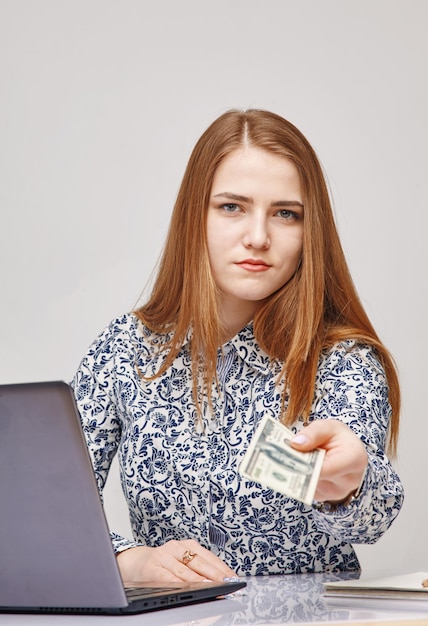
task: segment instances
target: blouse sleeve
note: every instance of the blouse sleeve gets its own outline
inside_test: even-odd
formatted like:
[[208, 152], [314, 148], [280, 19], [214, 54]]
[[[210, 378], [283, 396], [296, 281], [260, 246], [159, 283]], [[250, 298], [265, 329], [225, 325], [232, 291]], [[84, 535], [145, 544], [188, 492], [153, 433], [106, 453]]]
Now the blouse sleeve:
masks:
[[335, 418], [348, 425], [360, 438], [366, 448], [368, 456], [368, 465], [359, 496], [346, 506], [340, 505], [335, 509], [328, 511], [313, 509], [313, 514], [319, 529], [351, 543], [375, 543], [389, 527], [400, 511], [404, 496], [402, 485], [385, 452], [388, 427], [391, 414], [391, 409], [388, 399], [388, 388], [385, 373], [372, 348], [349, 342], [329, 355], [319, 371], [317, 391], [311, 419]]
[[[93, 342], [81, 363], [73, 379], [72, 384], [83, 430], [101, 497], [112, 461], [117, 451], [121, 439], [122, 423], [117, 407], [115, 395], [115, 334], [117, 330], [117, 324], [113, 323]], [[115, 533], [110, 533], [115, 552], [142, 544], [129, 540]]]

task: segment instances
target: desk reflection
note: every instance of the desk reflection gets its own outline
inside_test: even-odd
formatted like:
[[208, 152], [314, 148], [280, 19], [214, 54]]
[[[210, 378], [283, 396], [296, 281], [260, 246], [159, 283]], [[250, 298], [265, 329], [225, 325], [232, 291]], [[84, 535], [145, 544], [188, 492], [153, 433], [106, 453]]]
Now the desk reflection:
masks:
[[226, 626], [242, 624], [277, 624], [347, 620], [350, 611], [341, 608], [337, 609], [329, 607], [322, 597], [324, 581], [341, 580], [359, 577], [359, 572], [338, 575], [330, 574], [308, 574], [284, 576], [273, 576], [249, 578], [247, 582], [247, 588], [234, 594], [234, 601], [240, 605], [230, 614], [219, 616], [216, 621], [207, 622], [202, 626]]
[[[247, 588], [239, 591], [218, 604], [218, 612], [216, 616], [207, 613], [203, 614], [199, 608], [191, 620], [178, 622], [177, 626], [222, 626], [286, 624], [335, 623], [378, 621], [390, 624], [402, 620], [425, 618], [421, 624], [428, 624], [426, 613], [416, 612], [396, 606], [391, 607], [375, 608], [370, 605], [363, 609], [351, 605], [344, 607], [334, 607], [323, 597], [324, 583], [330, 581], [355, 579], [359, 577], [359, 571], [334, 574], [307, 574], [282, 576], [255, 577], [247, 579]], [[163, 622], [157, 626], [167, 626], [170, 622]], [[212, 602], [210, 609], [216, 608]]]
[[405, 606], [395, 603], [391, 606], [378, 608], [372, 602], [362, 609], [349, 603], [344, 606], [333, 606], [323, 597], [324, 583], [330, 581], [355, 579], [359, 577], [359, 572], [344, 573], [285, 575], [248, 578], [246, 588], [221, 600], [157, 611], [139, 615], [116, 616], [40, 614], [34, 615], [0, 614], [0, 626], [87, 626], [103, 626], [108, 622], [109, 626], [147, 624], [156, 624], [156, 626], [217, 626], [303, 624], [318, 623], [322, 624], [333, 623], [337, 626], [344, 625], [348, 622], [377, 622], [388, 624], [393, 624], [400, 620], [421, 620], [420, 624], [426, 626], [428, 621], [426, 612], [415, 611], [409, 603]]

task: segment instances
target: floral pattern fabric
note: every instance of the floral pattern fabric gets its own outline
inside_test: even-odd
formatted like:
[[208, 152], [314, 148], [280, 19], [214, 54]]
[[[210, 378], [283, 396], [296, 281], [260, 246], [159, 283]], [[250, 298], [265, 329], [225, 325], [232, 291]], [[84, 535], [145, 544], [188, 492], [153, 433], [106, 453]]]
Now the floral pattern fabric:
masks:
[[[172, 365], [161, 376], [155, 376], [163, 362], [165, 337], [153, 334], [132, 314], [126, 314], [112, 322], [93, 343], [75, 375], [73, 387], [96, 477], [101, 493], [114, 455], [118, 454], [122, 486], [129, 509], [133, 540], [111, 533], [116, 552], [137, 545], [158, 546], [171, 539], [193, 538], [222, 558], [239, 575], [257, 575], [358, 569], [359, 564], [351, 543], [373, 543], [386, 531], [400, 510], [403, 494], [401, 483], [384, 452], [390, 409], [384, 372], [372, 348], [349, 341], [340, 344], [321, 357], [317, 375], [315, 396], [310, 419], [336, 418], [347, 424], [361, 439], [367, 448], [369, 462], [360, 497], [348, 506], [326, 513], [242, 478], [239, 473], [240, 462], [262, 417], [267, 414], [276, 419], [280, 418], [282, 386], [275, 383], [282, 364], [272, 361], [256, 343], [251, 323], [224, 345], [218, 352], [218, 385], [213, 385], [212, 407], [205, 406], [201, 420], [193, 403], [189, 344], [186, 340]], [[298, 421], [292, 429], [296, 433], [304, 424]]]

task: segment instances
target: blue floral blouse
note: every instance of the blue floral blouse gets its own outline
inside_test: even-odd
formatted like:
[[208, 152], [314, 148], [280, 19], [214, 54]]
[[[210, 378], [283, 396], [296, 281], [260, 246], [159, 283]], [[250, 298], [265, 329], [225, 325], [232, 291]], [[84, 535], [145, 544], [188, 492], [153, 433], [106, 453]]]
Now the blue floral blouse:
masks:
[[[185, 342], [171, 367], [162, 376], [145, 379], [157, 373], [163, 361], [164, 336], [155, 335], [131, 313], [112, 322], [90, 347], [72, 383], [100, 492], [103, 488], [113, 456], [118, 453], [122, 487], [128, 504], [133, 540], [111, 533], [115, 552], [137, 545], [158, 546], [171, 539], [193, 538], [222, 558], [239, 576], [357, 569], [359, 564], [351, 543], [373, 543], [386, 531], [400, 510], [403, 498], [402, 486], [384, 452], [390, 410], [384, 371], [371, 348], [347, 340], [321, 357], [310, 419], [334, 418], [346, 423], [366, 445], [369, 462], [360, 497], [351, 504], [328, 513], [294, 500], [241, 477], [237, 470], [260, 420], [266, 414], [278, 419], [281, 411], [281, 385], [274, 385], [282, 364], [272, 361], [256, 343], [251, 323], [224, 345], [218, 355], [218, 386], [213, 385], [212, 411], [206, 404], [202, 421], [193, 404], [189, 344]], [[292, 429], [296, 432], [304, 425], [299, 421]]]

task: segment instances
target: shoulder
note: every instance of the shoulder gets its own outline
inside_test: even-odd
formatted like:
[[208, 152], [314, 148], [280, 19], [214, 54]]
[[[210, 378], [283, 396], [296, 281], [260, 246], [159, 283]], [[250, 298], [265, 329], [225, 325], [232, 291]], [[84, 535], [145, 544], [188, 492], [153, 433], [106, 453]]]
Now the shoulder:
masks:
[[149, 364], [156, 367], [162, 347], [165, 343], [165, 336], [154, 333], [148, 328], [132, 313], [127, 313], [113, 319], [94, 340], [87, 350], [81, 362], [75, 380], [82, 380], [86, 383], [87, 378], [98, 377], [111, 378], [121, 373], [125, 376], [135, 372], [137, 368], [145, 371]]
[[125, 352], [135, 352], [139, 354], [156, 346], [162, 343], [162, 338], [154, 333], [141, 322], [135, 314], [131, 313], [127, 313], [113, 319], [98, 336], [89, 348], [88, 355], [97, 358], [111, 356]]
[[366, 344], [360, 343], [352, 339], [338, 343], [321, 353], [317, 376], [320, 382], [332, 376], [351, 377], [362, 377], [366, 379], [385, 381], [385, 372], [377, 353], [373, 346]]
[[386, 431], [391, 412], [389, 401], [389, 390], [385, 372], [375, 350], [372, 346], [360, 343], [354, 340], [348, 340], [339, 343], [322, 353], [317, 373], [314, 397], [312, 408], [312, 418], [328, 418], [339, 419], [350, 426], [356, 433], [361, 435], [363, 431], [369, 429], [371, 433], [369, 438], [378, 437], [379, 446], [384, 447]]

